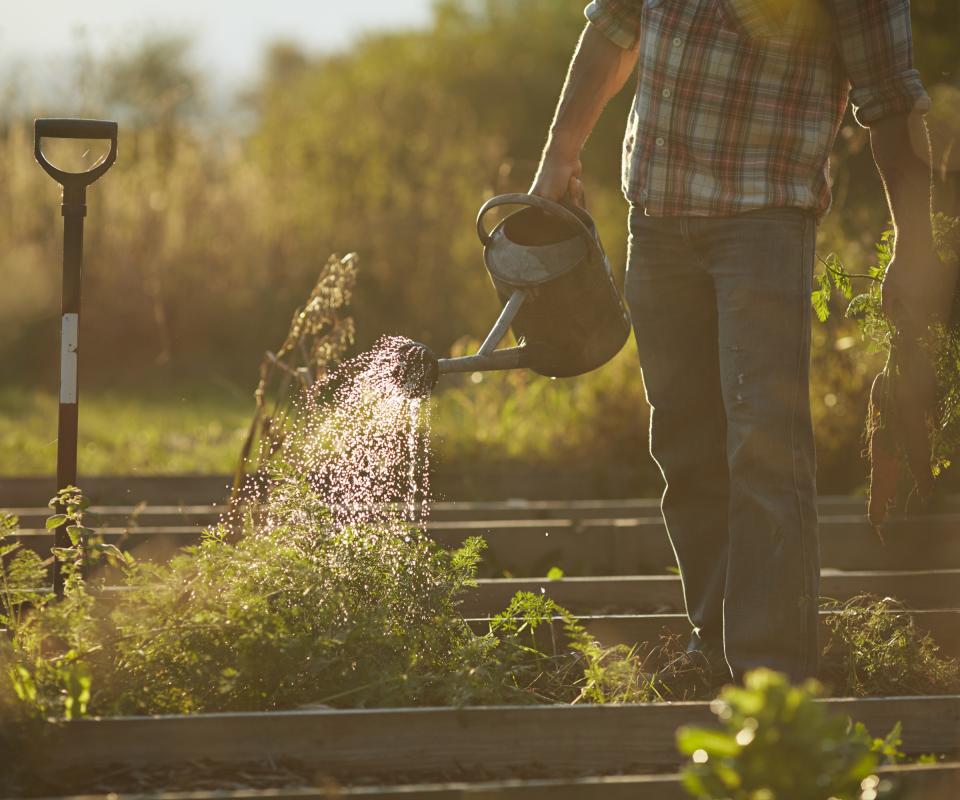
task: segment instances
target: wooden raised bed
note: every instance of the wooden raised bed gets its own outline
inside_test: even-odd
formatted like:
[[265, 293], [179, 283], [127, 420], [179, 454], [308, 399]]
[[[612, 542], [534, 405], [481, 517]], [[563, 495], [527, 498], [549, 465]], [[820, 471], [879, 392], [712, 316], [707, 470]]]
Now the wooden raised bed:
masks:
[[[690, 800], [690, 796], [683, 790], [678, 774], [657, 775], [623, 775], [560, 779], [512, 780], [348, 787], [333, 786], [301, 787], [256, 790], [163, 792], [154, 794], [119, 794], [111, 796], [111, 800], [329, 800], [333, 797], [360, 798], [367, 800], [386, 800], [420, 797], [430, 800], [455, 800], [492, 797], [521, 800], [668, 800]], [[960, 795], [960, 766], [954, 763], [946, 764], [886, 766], [877, 771], [880, 777], [893, 782], [902, 790], [901, 800], [953, 800]], [[103, 794], [67, 797], [61, 800], [103, 800]]]
[[[652, 516], [619, 519], [489, 520], [469, 522], [433, 522], [427, 530], [442, 545], [455, 548], [469, 536], [482, 536], [487, 542], [483, 571], [484, 577], [502, 576], [506, 572], [516, 576], [543, 576], [553, 566], [570, 575], [629, 575], [664, 572], [675, 564], [674, 555], [661, 520]], [[960, 568], [960, 514], [891, 521], [884, 527], [885, 544], [881, 544], [865, 520], [851, 516], [832, 516], [821, 519], [821, 566], [840, 570], [885, 571]], [[199, 541], [200, 525], [97, 528], [107, 541], [120, 544], [142, 559], [164, 559], [180, 548]], [[50, 548], [51, 533], [39, 528], [21, 530], [20, 540], [39, 552]]]
[[[643, 705], [431, 708], [360, 710], [319, 710], [88, 719], [49, 725], [43, 738], [43, 751], [36, 753], [39, 768], [51, 770], [108, 769], [113, 765], [159, 765], [204, 760], [223, 764], [267, 759], [294, 760], [336, 777], [457, 773], [511, 777], [521, 770], [539, 769], [552, 776], [674, 769], [682, 760], [675, 747], [675, 732], [681, 724], [713, 725], [708, 702], [685, 702]], [[899, 720], [903, 726], [903, 749], [906, 754], [953, 753], [960, 747], [960, 696], [822, 700], [831, 709], [864, 723], [874, 735], [886, 734]]]
[[[464, 602], [464, 613], [471, 616], [481, 616], [501, 612], [517, 591], [543, 594], [573, 613], [617, 613], [681, 611], [683, 607], [682, 588], [678, 575], [658, 575], [567, 577], [556, 580], [541, 578], [497, 578], [479, 579], [477, 588]], [[844, 572], [827, 568], [821, 571], [821, 596], [838, 600], [845, 600], [864, 593], [893, 597], [912, 608], [949, 608], [960, 602], [960, 569], [901, 571], [866, 571]]]

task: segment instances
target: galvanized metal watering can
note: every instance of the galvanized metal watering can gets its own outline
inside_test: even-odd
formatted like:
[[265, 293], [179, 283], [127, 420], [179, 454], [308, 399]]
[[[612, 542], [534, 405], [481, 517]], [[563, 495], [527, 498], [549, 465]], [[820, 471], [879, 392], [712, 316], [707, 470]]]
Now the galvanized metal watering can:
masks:
[[[494, 197], [482, 205], [477, 218], [477, 231], [483, 247], [484, 262], [503, 305], [501, 313], [475, 355], [437, 359], [425, 344], [411, 343], [402, 375], [397, 376], [413, 395], [429, 393], [442, 373], [528, 368], [544, 376], [565, 377], [579, 375], [603, 365], [622, 348], [630, 332], [629, 315], [614, 281], [593, 220], [585, 210], [553, 202], [535, 195], [516, 193]], [[488, 233], [484, 220], [491, 208], [518, 204], [524, 208], [508, 215]], [[496, 349], [511, 327], [518, 345]]]

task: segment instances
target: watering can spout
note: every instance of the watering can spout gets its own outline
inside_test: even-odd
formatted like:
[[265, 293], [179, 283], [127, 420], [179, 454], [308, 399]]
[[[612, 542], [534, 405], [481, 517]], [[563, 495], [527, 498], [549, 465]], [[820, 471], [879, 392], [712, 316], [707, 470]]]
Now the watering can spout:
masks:
[[529, 354], [529, 346], [524, 345], [496, 350], [489, 354], [477, 354], [438, 360], [438, 370], [440, 375], [452, 373], [517, 369], [526, 367]]
[[526, 289], [516, 289], [504, 306], [497, 320], [476, 354], [450, 358], [437, 358], [430, 348], [420, 342], [411, 342], [404, 347], [403, 359], [394, 376], [394, 381], [411, 397], [425, 397], [432, 391], [440, 375], [458, 372], [470, 372], [514, 369], [526, 367], [531, 350], [527, 344], [497, 350], [497, 346], [503, 339], [527, 295]]
[[487, 355], [479, 353], [465, 356], [446, 358], [437, 358], [430, 348], [420, 342], [412, 342], [406, 346], [403, 363], [396, 368], [393, 375], [393, 382], [409, 398], [425, 398], [431, 394], [441, 374], [518, 369], [528, 367], [531, 349], [527, 344], [495, 350]]

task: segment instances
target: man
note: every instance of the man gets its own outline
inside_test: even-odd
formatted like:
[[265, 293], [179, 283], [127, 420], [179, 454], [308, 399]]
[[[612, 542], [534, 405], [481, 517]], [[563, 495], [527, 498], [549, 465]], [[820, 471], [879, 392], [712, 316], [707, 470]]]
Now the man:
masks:
[[784, 671], [795, 681], [816, 674], [819, 572], [814, 447], [808, 392], [812, 279], [816, 224], [829, 208], [828, 157], [850, 96], [857, 121], [868, 128], [896, 230], [896, 249], [883, 286], [884, 307], [898, 325], [926, 318], [935, 303], [937, 262], [931, 232], [928, 146], [922, 116], [930, 101], [913, 66], [909, 0], [595, 0], [586, 7], [587, 24], [574, 55], [531, 192], [550, 198], [582, 202], [580, 151], [605, 105], [634, 73], [638, 81], [623, 148], [623, 191], [631, 204], [626, 287], [651, 414], [650, 449], [666, 480], [661, 510], [678, 560], [692, 632], [689, 649], [727, 679], [762, 666]]

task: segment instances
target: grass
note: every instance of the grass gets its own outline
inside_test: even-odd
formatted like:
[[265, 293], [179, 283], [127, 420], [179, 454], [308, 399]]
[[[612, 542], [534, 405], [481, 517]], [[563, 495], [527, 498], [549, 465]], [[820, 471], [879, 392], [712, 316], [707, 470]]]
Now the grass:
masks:
[[[241, 393], [196, 386], [146, 392], [123, 390], [85, 393], [81, 395], [79, 469], [82, 475], [157, 473], [228, 473], [234, 468], [253, 409], [253, 399]], [[9, 388], [0, 391], [0, 476], [53, 475], [56, 465], [57, 397], [50, 391]]]
[[[522, 371], [446, 377], [433, 404], [433, 442], [441, 465], [522, 460], [545, 463], [582, 463], [591, 452], [595, 461], [619, 459], [627, 462], [645, 458], [646, 412], [633, 342], [611, 364], [587, 377], [557, 382]], [[176, 382], [161, 388], [126, 386], [122, 388], [81, 393], [79, 466], [81, 475], [144, 473], [230, 473], [234, 470], [254, 407], [253, 390], [205, 385], [197, 380]], [[57, 399], [51, 391], [10, 388], [0, 391], [0, 476], [53, 474], [56, 460]], [[464, 352], [476, 344], [464, 342]]]

